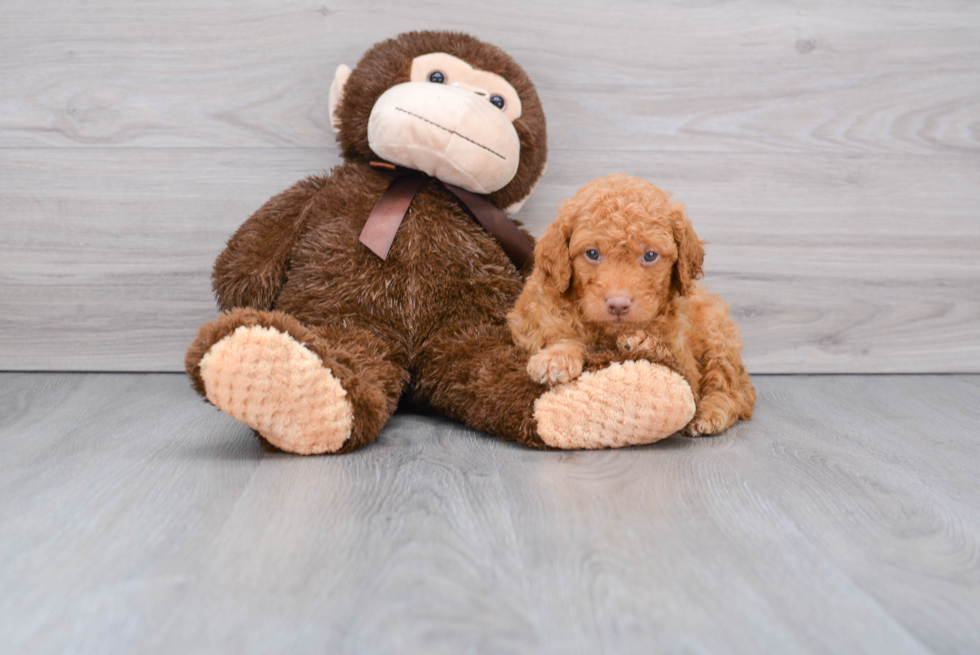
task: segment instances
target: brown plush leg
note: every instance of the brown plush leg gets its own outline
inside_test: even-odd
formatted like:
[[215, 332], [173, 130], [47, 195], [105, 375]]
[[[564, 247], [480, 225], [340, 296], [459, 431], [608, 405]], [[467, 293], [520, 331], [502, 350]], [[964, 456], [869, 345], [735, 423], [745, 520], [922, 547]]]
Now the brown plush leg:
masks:
[[527, 353], [512, 344], [509, 330], [503, 326], [483, 325], [439, 335], [429, 341], [419, 359], [416, 395], [442, 412], [476, 429], [535, 447], [571, 449], [616, 447], [650, 443], [671, 435], [689, 422], [694, 413], [694, 399], [689, 385], [683, 378], [666, 366], [639, 359], [640, 355], [613, 353], [591, 357], [586, 363], [586, 372], [572, 382], [549, 388], [534, 383], [527, 372]]
[[279, 449], [302, 454], [349, 451], [374, 439], [393, 412], [407, 377], [401, 357], [375, 335], [356, 327], [341, 331], [310, 328], [286, 313], [237, 308], [202, 326], [184, 361], [195, 389], [223, 411], [248, 425]]
[[539, 448], [548, 447], [537, 435], [532, 406], [544, 389], [532, 381], [526, 371], [527, 353], [512, 344], [507, 326], [479, 325], [470, 328], [443, 333], [431, 338], [417, 358], [414, 398], [427, 403], [449, 417], [464, 423], [471, 428]]

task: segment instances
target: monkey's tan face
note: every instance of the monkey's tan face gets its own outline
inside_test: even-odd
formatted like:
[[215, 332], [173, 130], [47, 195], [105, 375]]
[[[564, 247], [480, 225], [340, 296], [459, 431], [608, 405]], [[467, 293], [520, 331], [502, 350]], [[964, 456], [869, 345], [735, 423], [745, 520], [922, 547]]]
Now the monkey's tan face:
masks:
[[520, 158], [520, 141], [513, 123], [522, 113], [521, 101], [513, 87], [501, 76], [474, 68], [465, 61], [444, 53], [431, 53], [414, 58], [409, 82], [395, 85], [383, 93], [372, 108], [368, 124], [368, 141], [372, 151], [389, 162], [422, 171], [443, 181], [480, 194], [492, 193], [506, 186], [516, 175]]

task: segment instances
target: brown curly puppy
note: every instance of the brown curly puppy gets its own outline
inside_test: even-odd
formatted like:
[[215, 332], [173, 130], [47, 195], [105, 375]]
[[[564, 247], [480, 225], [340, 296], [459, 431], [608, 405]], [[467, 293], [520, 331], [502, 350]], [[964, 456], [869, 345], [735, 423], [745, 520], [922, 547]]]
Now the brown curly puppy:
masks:
[[697, 402], [697, 413], [683, 431], [689, 435], [714, 435], [751, 416], [756, 394], [740, 358], [742, 340], [724, 302], [694, 282], [701, 276], [704, 249], [680, 203], [669, 200], [666, 193], [649, 182], [619, 174], [590, 181], [560, 207], [559, 216], [535, 247], [535, 269], [508, 320], [516, 342], [532, 353], [526, 371], [539, 384], [567, 383], [580, 375], [589, 350], [613, 347], [656, 354], [658, 361], [672, 360], [692, 386]]

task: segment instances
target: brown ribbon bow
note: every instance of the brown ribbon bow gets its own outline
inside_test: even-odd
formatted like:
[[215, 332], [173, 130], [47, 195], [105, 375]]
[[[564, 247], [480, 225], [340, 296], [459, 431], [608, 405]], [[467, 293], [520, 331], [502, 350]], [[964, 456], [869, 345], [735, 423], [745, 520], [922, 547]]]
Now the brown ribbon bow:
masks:
[[[393, 165], [382, 162], [372, 162], [371, 166], [392, 170], [404, 170], [405, 174], [396, 177], [375, 205], [358, 239], [380, 258], [385, 260], [397, 232], [412, 201], [428, 177], [424, 173], [407, 169], [397, 169]], [[501, 210], [483, 197], [442, 181], [443, 186], [457, 197], [469, 210], [484, 229], [496, 239], [518, 270], [522, 269], [533, 249], [529, 240]]]

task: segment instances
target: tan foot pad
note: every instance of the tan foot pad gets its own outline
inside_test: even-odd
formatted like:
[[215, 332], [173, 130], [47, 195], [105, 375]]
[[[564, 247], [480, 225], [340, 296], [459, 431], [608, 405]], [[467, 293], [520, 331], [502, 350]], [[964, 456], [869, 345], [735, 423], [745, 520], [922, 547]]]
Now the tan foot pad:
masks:
[[260, 326], [242, 326], [214, 345], [201, 360], [200, 369], [208, 400], [224, 412], [253, 428], [276, 447], [286, 451], [301, 454], [316, 454], [338, 451], [350, 436], [353, 420], [352, 408], [340, 383], [315, 355], [290, 336], [274, 329]]
[[690, 387], [683, 377], [663, 366], [646, 361], [629, 361], [613, 364], [601, 370], [584, 374], [573, 382], [555, 387], [541, 396], [534, 404], [539, 437], [550, 447], [565, 449], [598, 449], [652, 443], [670, 436], [685, 426], [695, 414], [695, 402]]

